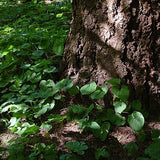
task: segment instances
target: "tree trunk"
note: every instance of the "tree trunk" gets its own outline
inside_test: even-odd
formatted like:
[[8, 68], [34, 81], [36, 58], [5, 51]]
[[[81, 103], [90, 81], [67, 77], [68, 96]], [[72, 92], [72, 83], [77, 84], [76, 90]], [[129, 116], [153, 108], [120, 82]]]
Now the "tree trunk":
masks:
[[143, 104], [146, 108], [151, 107], [160, 107], [160, 54], [159, 56], [160, 48], [160, 0], [89, 0], [73, 0], [73, 20], [65, 47], [64, 60], [65, 65], [64, 68], [65, 75], [76, 80], [73, 81], [81, 85], [90, 81], [95, 81], [99, 84], [103, 83], [107, 80], [113, 78], [121, 78], [124, 82], [130, 86], [131, 92], [131, 97], [134, 99], [140, 99]]

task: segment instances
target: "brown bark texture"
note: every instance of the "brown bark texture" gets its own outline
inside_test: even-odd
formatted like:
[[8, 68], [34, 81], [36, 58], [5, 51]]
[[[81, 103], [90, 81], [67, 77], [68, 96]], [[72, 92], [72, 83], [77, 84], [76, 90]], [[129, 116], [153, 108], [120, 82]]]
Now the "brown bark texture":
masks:
[[159, 107], [160, 108], [160, 0], [73, 0], [73, 19], [67, 41], [66, 41], [64, 57], [64, 72], [68, 77], [73, 78], [75, 83], [82, 85], [90, 81], [94, 81], [100, 84], [104, 83], [107, 80], [113, 78], [120, 78], [127, 84], [128, 84], [131, 90], [131, 95], [133, 99], [140, 99], [146, 108]]

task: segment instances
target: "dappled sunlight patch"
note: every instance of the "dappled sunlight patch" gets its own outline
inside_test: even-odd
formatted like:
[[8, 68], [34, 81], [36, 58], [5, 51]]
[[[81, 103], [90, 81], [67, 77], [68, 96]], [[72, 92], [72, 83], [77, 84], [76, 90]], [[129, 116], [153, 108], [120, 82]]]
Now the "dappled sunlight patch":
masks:
[[17, 134], [7, 133], [2, 133], [4, 134], [0, 134], [0, 145], [4, 147], [6, 147], [10, 145], [12, 143], [8, 142], [13, 139], [17, 139], [18, 137], [18, 135]]
[[148, 124], [149, 128], [154, 129], [160, 130], [160, 122], [149, 122]]
[[124, 144], [134, 141], [132, 142], [136, 142], [136, 136], [133, 132], [131, 128], [126, 126], [127, 127], [116, 127], [115, 126], [114, 131], [111, 132], [111, 136], [115, 137], [122, 145], [126, 145]]

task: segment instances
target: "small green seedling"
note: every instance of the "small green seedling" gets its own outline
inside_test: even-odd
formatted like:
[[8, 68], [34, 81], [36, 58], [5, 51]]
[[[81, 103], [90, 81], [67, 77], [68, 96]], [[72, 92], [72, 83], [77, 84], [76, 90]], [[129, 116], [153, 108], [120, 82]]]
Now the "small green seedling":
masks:
[[102, 156], [103, 158], [107, 158], [111, 155], [109, 153], [106, 149], [100, 148], [98, 148], [95, 153], [95, 156], [96, 160], [99, 160]]
[[64, 154], [60, 156], [60, 160], [79, 160], [79, 158], [74, 154]]
[[66, 143], [66, 147], [70, 150], [74, 152], [75, 152], [80, 155], [84, 155], [86, 149], [87, 151], [88, 147], [85, 143], [86, 142], [82, 142], [74, 141], [76, 142], [69, 141]]

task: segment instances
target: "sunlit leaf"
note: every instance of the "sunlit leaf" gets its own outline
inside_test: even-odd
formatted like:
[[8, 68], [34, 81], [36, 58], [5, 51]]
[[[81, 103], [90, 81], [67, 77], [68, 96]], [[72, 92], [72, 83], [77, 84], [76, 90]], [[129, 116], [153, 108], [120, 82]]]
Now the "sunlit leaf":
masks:
[[55, 16], [58, 18], [61, 18], [63, 15], [63, 13], [59, 13]]
[[23, 65], [19, 68], [26, 69], [27, 69], [32, 65], [28, 63]]
[[59, 90], [64, 89], [64, 90], [68, 90], [68, 89], [72, 88], [73, 84], [72, 85], [72, 80], [67, 78], [66, 79], [62, 79], [62, 80], [56, 83], [55, 88]]
[[90, 123], [89, 127], [92, 129], [100, 129], [100, 125], [96, 122], [95, 123], [94, 121]]
[[19, 135], [23, 137], [29, 135], [37, 133], [39, 131], [40, 127], [37, 126], [33, 124], [33, 125], [28, 126], [23, 128], [22, 130], [16, 132], [19, 134]]
[[135, 131], [140, 131], [142, 128], [144, 124], [144, 118], [142, 114], [139, 112], [135, 111], [130, 115], [128, 117], [128, 122], [131, 128]]
[[96, 90], [97, 86], [95, 82], [90, 82], [90, 84], [87, 84], [82, 87], [81, 87], [80, 91], [82, 95], [86, 95], [90, 94]]
[[39, 127], [48, 131], [52, 129], [52, 125], [47, 124], [43, 123], [41, 123], [43, 124]]
[[103, 92], [104, 90], [105, 94], [108, 92], [108, 88], [106, 84], [102, 84], [102, 88], [101, 88]]
[[34, 117], [37, 118], [42, 115], [46, 113], [47, 112], [47, 108], [45, 107], [41, 109], [37, 112], [39, 113], [36, 113]]
[[121, 113], [125, 110], [127, 105], [123, 102], [119, 101], [115, 101], [114, 100], [113, 105], [115, 108], [115, 112], [120, 113]]

